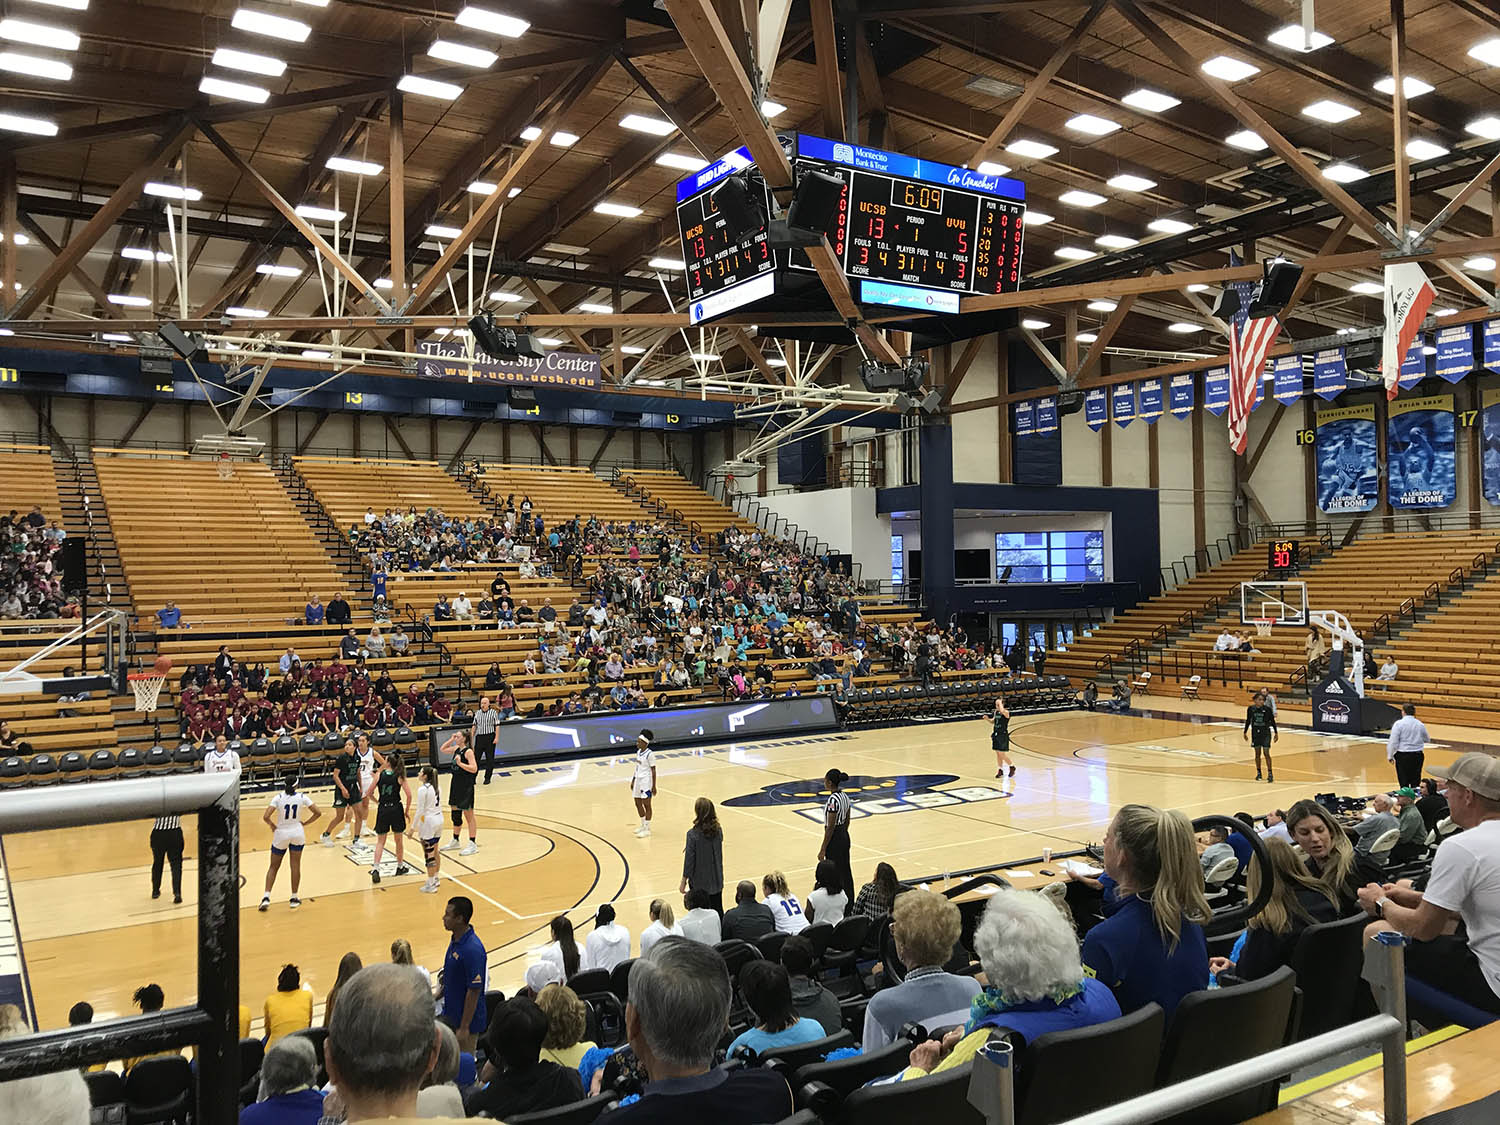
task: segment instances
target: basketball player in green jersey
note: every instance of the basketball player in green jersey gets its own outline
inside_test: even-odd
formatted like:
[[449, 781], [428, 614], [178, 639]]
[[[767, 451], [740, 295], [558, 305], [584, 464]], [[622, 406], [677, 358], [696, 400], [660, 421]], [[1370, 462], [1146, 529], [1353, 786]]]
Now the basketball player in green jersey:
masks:
[[1247, 711], [1242, 733], [1245, 739], [1251, 741], [1255, 752], [1257, 771], [1256, 780], [1262, 780], [1262, 758], [1263, 756], [1267, 782], [1274, 782], [1271, 751], [1272, 741], [1279, 741], [1279, 731], [1277, 727], [1274, 709], [1268, 704], [1265, 691], [1256, 692]]
[[[393, 752], [364, 795], [367, 799], [373, 792], [377, 800], [374, 851], [371, 870], [372, 882], [378, 884], [380, 880], [379, 866], [387, 834], [394, 833], [397, 864], [394, 874], [401, 875], [410, 872], [404, 861], [404, 835], [411, 810], [413, 797], [406, 777], [404, 763], [399, 752]], [[401, 798], [404, 794], [405, 800], [404, 809]]]

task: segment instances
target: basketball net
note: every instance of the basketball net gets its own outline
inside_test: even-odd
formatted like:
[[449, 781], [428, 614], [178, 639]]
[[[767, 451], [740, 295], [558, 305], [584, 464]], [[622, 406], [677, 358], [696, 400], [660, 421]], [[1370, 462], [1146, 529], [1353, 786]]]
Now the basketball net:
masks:
[[1272, 635], [1274, 622], [1274, 619], [1256, 619], [1254, 622], [1258, 637], [1266, 637]]
[[140, 712], [150, 712], [155, 710], [160, 692], [165, 682], [165, 674], [154, 673], [132, 673], [127, 677], [135, 699], [135, 711]]

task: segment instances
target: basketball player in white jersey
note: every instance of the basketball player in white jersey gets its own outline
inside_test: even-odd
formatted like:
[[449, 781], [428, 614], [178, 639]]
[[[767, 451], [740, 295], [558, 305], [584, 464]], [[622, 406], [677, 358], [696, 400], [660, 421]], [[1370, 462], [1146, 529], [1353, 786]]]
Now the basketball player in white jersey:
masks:
[[204, 760], [204, 773], [237, 773], [242, 770], [239, 754], [228, 749], [227, 739], [222, 734], [215, 738], [215, 747], [206, 753]]
[[387, 767], [386, 759], [372, 750], [368, 734], [360, 733], [357, 737], [356, 744], [359, 773], [359, 795], [357, 803], [354, 807], [354, 826], [352, 844], [359, 843], [368, 814], [369, 798], [377, 773]]
[[652, 799], [657, 785], [655, 755], [650, 745], [655, 735], [650, 729], [643, 729], [638, 733], [636, 762], [632, 782], [632, 791], [635, 804], [641, 822], [634, 834], [642, 839], [651, 835]]
[[[290, 852], [291, 909], [300, 907], [299, 897], [301, 856], [305, 842], [305, 827], [315, 822], [322, 814], [310, 797], [297, 791], [295, 774], [289, 773], [284, 777], [283, 789], [271, 797], [262, 819], [272, 830], [271, 853], [264, 891], [259, 910], [263, 913], [269, 909], [272, 890], [284, 855]], [[312, 814], [304, 821], [301, 816], [304, 808]]]
[[420, 770], [420, 783], [417, 791], [414, 814], [409, 831], [421, 844], [424, 851], [428, 878], [420, 889], [422, 893], [436, 893], [439, 888], [440, 848], [442, 828], [441, 798], [438, 787], [438, 774], [435, 767], [428, 765]]

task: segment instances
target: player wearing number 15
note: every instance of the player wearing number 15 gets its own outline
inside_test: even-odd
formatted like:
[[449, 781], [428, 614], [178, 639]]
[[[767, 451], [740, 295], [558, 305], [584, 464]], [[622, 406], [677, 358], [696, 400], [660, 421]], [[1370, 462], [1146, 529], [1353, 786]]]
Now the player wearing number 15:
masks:
[[[305, 827], [315, 822], [322, 814], [310, 797], [296, 790], [296, 774], [288, 773], [284, 780], [282, 791], [272, 795], [262, 819], [272, 829], [271, 854], [259, 911], [264, 912], [269, 909], [272, 891], [283, 857], [290, 853], [291, 894], [289, 904], [294, 909], [300, 906], [299, 892], [301, 855], [305, 842]], [[301, 819], [304, 808], [312, 814], [305, 820]]]

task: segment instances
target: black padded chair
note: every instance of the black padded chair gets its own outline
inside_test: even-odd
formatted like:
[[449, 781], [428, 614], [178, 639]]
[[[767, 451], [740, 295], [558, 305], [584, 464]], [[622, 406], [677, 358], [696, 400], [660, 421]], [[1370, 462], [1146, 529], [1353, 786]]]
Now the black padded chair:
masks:
[[724, 957], [731, 981], [737, 980], [740, 969], [751, 961], [761, 959], [761, 954], [757, 947], [746, 941], [738, 939], [732, 939], [715, 944], [714, 948]]
[[628, 958], [615, 966], [610, 972], [610, 991], [624, 1003], [628, 1001], [629, 989], [629, 975], [636, 958]]
[[617, 1102], [617, 1096], [612, 1092], [605, 1092], [590, 1098], [553, 1109], [517, 1115], [508, 1115], [506, 1119], [507, 1125], [590, 1125]]
[[782, 948], [791, 935], [782, 931], [773, 931], [756, 939], [753, 943], [765, 959], [774, 963], [779, 963]]
[[610, 990], [610, 975], [606, 970], [598, 969], [576, 971], [566, 982], [567, 986], [581, 997], [588, 993], [604, 992]]
[[124, 1096], [127, 1122], [131, 1125], [164, 1122], [187, 1122], [191, 1111], [194, 1079], [189, 1060], [181, 1055], [166, 1055], [142, 1059], [131, 1068], [124, 1081]]
[[803, 1091], [810, 1083], [820, 1083], [832, 1089], [842, 1097], [846, 1097], [870, 1081], [898, 1073], [907, 1066], [914, 1043], [910, 1039], [901, 1038], [871, 1052], [827, 1062], [819, 1061], [803, 1065], [796, 1069], [793, 1090]]
[[381, 726], [370, 733], [370, 740], [373, 747], [382, 749], [394, 745], [394, 733], [387, 728]]
[[803, 1109], [782, 1120], [775, 1125], [822, 1125], [824, 1118], [812, 1109]]
[[[1170, 1085], [1274, 1050], [1292, 1041], [1296, 1033], [1297, 1002], [1295, 992], [1296, 975], [1285, 965], [1265, 977], [1233, 987], [1193, 992], [1181, 1000], [1164, 1040], [1156, 1077], [1156, 1087]], [[1230, 1125], [1276, 1108], [1279, 1082], [1273, 1079], [1167, 1120], [1179, 1125]]]
[[824, 970], [836, 971], [842, 975], [852, 973], [855, 969], [863, 945], [870, 929], [871, 919], [863, 914], [847, 916], [835, 926], [821, 960]]
[[126, 747], [119, 751], [116, 761], [120, 772], [127, 775], [136, 775], [142, 772], [146, 764], [146, 756], [136, 747]]
[[90, 778], [94, 780], [102, 780], [115, 776], [119, 771], [119, 765], [116, 755], [113, 751], [102, 748], [93, 752], [88, 758], [88, 773]]
[[84, 1073], [84, 1079], [89, 1092], [91, 1106], [95, 1108], [121, 1104], [125, 1101], [123, 1076], [118, 1072], [106, 1070]]
[[241, 1083], [240, 1092], [240, 1106], [247, 1106], [256, 1100], [259, 1088], [259, 1072], [264, 1059], [265, 1047], [261, 1039], [251, 1037], [241, 1039], [239, 1045]]
[[832, 923], [814, 922], [805, 929], [800, 935], [812, 945], [815, 961], [819, 961], [827, 950], [835, 928]]
[[70, 783], [84, 780], [88, 771], [88, 760], [83, 753], [75, 751], [69, 751], [62, 754], [57, 760], [56, 771], [63, 783]]
[[1309, 926], [1300, 934], [1294, 947], [1291, 964], [1302, 999], [1297, 1039], [1306, 1039], [1348, 1024], [1356, 1018], [1359, 997], [1368, 988], [1361, 976], [1363, 957], [1363, 930], [1370, 920], [1362, 912], [1348, 918]]
[[17, 786], [24, 783], [28, 772], [26, 759], [13, 755], [5, 758], [0, 764], [0, 784], [9, 787]]
[[179, 773], [197, 770], [200, 766], [204, 756], [204, 749], [190, 741], [184, 740], [174, 749], [172, 754], [173, 772]]
[[[1153, 1002], [1124, 1017], [1088, 1027], [1042, 1034], [1024, 1048], [1018, 1059], [1015, 1096], [1017, 1125], [1043, 1125], [1066, 1120], [1152, 1090], [1161, 1050], [1161, 1041], [1166, 1022], [1164, 1010]], [[1088, 1081], [1078, 1080], [1087, 1073]]]
[[492, 1020], [497, 1011], [506, 1002], [506, 994], [501, 990], [489, 990], [484, 993], [484, 1000], [486, 1016], [486, 1022]]
[[409, 727], [403, 726], [394, 731], [394, 742], [397, 747], [408, 747], [414, 745], [417, 741], [417, 736]]
[[320, 744], [321, 750], [325, 753], [335, 754], [346, 746], [346, 739], [342, 733], [335, 731], [322, 736]]
[[967, 1100], [972, 1062], [941, 1073], [896, 1084], [860, 1088], [844, 1100], [837, 1113], [836, 1121], [842, 1125], [908, 1125], [917, 1121], [940, 1122], [944, 1125], [983, 1125], [985, 1119]]
[[855, 1038], [847, 1030], [841, 1029], [834, 1034], [812, 1041], [771, 1049], [760, 1055], [762, 1061], [778, 1060], [784, 1067], [792, 1070], [822, 1061], [824, 1056], [834, 1050], [855, 1045]]
[[145, 754], [145, 767], [149, 773], [159, 773], [170, 772], [173, 766], [173, 758], [172, 751], [162, 745], [158, 744], [149, 748]]
[[59, 775], [58, 770], [58, 761], [52, 755], [43, 753], [33, 756], [29, 761], [27, 767], [28, 779], [33, 784], [49, 784], [56, 781]]
[[607, 987], [603, 989], [580, 995], [593, 1019], [594, 1026], [590, 1036], [597, 1045], [603, 1047], [618, 1047], [626, 1041], [625, 1004]]

